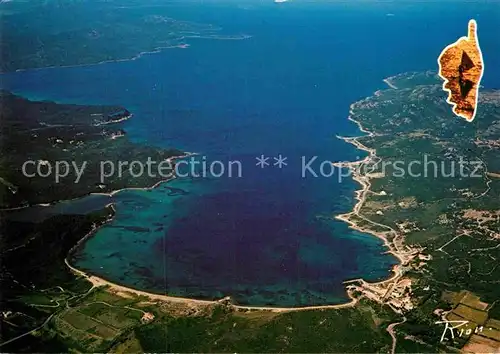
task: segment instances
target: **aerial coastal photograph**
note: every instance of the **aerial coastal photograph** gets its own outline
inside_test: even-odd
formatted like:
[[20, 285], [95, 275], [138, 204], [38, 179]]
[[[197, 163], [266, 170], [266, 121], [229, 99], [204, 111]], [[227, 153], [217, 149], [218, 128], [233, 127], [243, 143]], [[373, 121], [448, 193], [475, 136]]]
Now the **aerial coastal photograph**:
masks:
[[500, 1], [486, 0], [0, 0], [0, 353], [500, 353]]

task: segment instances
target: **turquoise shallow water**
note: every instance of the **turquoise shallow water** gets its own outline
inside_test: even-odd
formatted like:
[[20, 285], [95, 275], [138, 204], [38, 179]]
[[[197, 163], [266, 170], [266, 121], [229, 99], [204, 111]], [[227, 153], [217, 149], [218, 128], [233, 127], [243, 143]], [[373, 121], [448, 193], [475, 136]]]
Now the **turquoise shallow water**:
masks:
[[[170, 294], [203, 298], [218, 298], [230, 293], [240, 303], [293, 305], [299, 303], [321, 303], [341, 301], [345, 296], [339, 284], [345, 279], [360, 276], [376, 279], [386, 276], [393, 259], [382, 253], [383, 249], [378, 239], [349, 231], [344, 224], [334, 221], [327, 215], [311, 217], [306, 224], [298, 217], [299, 211], [287, 211], [288, 203], [283, 206], [274, 205], [262, 197], [253, 198], [249, 193], [222, 192], [218, 189], [213, 192], [207, 191], [203, 183], [195, 185], [190, 181], [179, 180], [161, 187], [151, 192], [125, 192], [117, 197], [117, 216], [114, 222], [100, 230], [96, 237], [92, 238], [80, 254], [77, 263], [81, 267], [88, 269], [99, 267], [99, 274], [142, 289], [154, 290], [167, 289]], [[171, 193], [170, 187], [182, 189], [190, 194]], [[242, 209], [248, 210], [244, 216], [240, 215]], [[300, 238], [294, 233], [301, 232]]]
[[[441, 46], [461, 35], [470, 16], [479, 14], [483, 53], [493, 53], [498, 46], [494, 34], [494, 16], [486, 5], [446, 11], [438, 4], [430, 4], [418, 12], [412, 3], [366, 4], [291, 2], [279, 8], [271, 4], [253, 4], [249, 7], [218, 3], [199, 5], [180, 4], [168, 7], [172, 17], [220, 25], [228, 33], [247, 33], [253, 37], [242, 41], [192, 40], [190, 49], [168, 50], [132, 61], [75, 68], [46, 69], [4, 75], [3, 85], [13, 91], [31, 96], [65, 102], [125, 105], [135, 116], [123, 126], [133, 141], [164, 147], [175, 147], [199, 153], [211, 161], [241, 161], [242, 178], [181, 178], [150, 191], [124, 191], [111, 198], [94, 196], [75, 202], [59, 204], [52, 212], [63, 213], [87, 212], [112, 201], [116, 203], [117, 213], [115, 220], [101, 229], [82, 248], [74, 261], [77, 266], [117, 282], [139, 288], [172, 295], [213, 298], [231, 295], [237, 302], [258, 305], [295, 305], [337, 303], [347, 300], [342, 281], [356, 277], [377, 280], [388, 276], [395, 259], [386, 253], [381, 240], [348, 229], [346, 224], [333, 219], [334, 215], [352, 209], [355, 185], [351, 179], [301, 177], [300, 160], [318, 156], [318, 160], [354, 160], [364, 154], [334, 136], [358, 134], [357, 127], [347, 120], [349, 104], [383, 87], [382, 78], [405, 71], [434, 69]], [[255, 157], [263, 154], [272, 159], [280, 154], [288, 158], [286, 168], [255, 166]], [[485, 54], [486, 67], [494, 67], [500, 58]], [[493, 85], [495, 73], [486, 72], [484, 86]], [[422, 41], [422, 29], [435, 35]]]

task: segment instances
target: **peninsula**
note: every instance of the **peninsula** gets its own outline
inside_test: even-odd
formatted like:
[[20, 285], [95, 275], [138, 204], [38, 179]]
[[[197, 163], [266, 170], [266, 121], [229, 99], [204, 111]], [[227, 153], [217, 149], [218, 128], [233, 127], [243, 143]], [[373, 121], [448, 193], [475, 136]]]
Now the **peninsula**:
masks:
[[[500, 215], [497, 198], [500, 180], [494, 176], [500, 172], [498, 144], [500, 137], [500, 96], [498, 91], [485, 91], [479, 99], [483, 109], [478, 112], [478, 129], [474, 132], [465, 121], [453, 119], [442, 97], [439, 79], [435, 72], [401, 74], [387, 79], [392, 87], [352, 104], [349, 118], [359, 126], [363, 136], [342, 138], [369, 153], [363, 161], [338, 163], [339, 166], [352, 169], [355, 178], [361, 185], [353, 211], [336, 217], [356, 229], [383, 239], [388, 248], [400, 260], [392, 278], [376, 283], [354, 278], [345, 282], [351, 300], [348, 304], [305, 308], [255, 308], [233, 304], [230, 298], [208, 301], [170, 297], [166, 294], [153, 294], [117, 285], [74, 268], [67, 260], [68, 254], [80, 240], [92, 236], [96, 229], [115, 215], [112, 205], [93, 215], [54, 217], [39, 224], [12, 222], [1, 225], [6, 234], [12, 235], [1, 254], [10, 276], [3, 281], [8, 284], [11, 312], [4, 314], [4, 320], [15, 325], [26, 313], [34, 319], [22, 328], [6, 324], [12, 333], [1, 349], [57, 348], [59, 352], [71, 348], [83, 351], [166, 351], [195, 352], [262, 351], [333, 352], [423, 352], [459, 350], [496, 352], [500, 343], [498, 273]], [[442, 321], [457, 320], [467, 321], [469, 330], [460, 336], [442, 338]], [[47, 276], [39, 277], [29, 290], [19, 285], [25, 283], [22, 276], [30, 270], [48, 269]], [[458, 178], [450, 177], [452, 162], [468, 161], [468, 165], [454, 172], [465, 174]], [[40, 244], [46, 244], [47, 252], [30, 258]], [[68, 231], [58, 225], [69, 222], [75, 227]], [[31, 260], [25, 265], [15, 261], [22, 258]]]
[[2, 127], [0, 136], [3, 146], [8, 147], [8, 154], [3, 158], [0, 173], [0, 206], [4, 209], [71, 199], [94, 193], [107, 193], [125, 188], [136, 187], [142, 188], [151, 186], [169, 177], [155, 176], [144, 173], [138, 176], [125, 169], [121, 176], [115, 175], [103, 181], [100, 168], [102, 160], [117, 165], [121, 161], [137, 161], [145, 163], [149, 159], [159, 162], [184, 154], [176, 149], [160, 149], [144, 145], [132, 143], [120, 123], [132, 117], [132, 113], [123, 107], [62, 104], [44, 101], [33, 101], [1, 90], [0, 97]]

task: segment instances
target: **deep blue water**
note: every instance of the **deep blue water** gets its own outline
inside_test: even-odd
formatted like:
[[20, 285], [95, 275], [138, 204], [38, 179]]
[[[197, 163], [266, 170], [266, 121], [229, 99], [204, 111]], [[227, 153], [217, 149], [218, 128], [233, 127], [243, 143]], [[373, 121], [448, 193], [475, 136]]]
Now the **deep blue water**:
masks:
[[[206, 156], [207, 161], [242, 161], [242, 178], [179, 179], [151, 191], [127, 191], [114, 196], [118, 212], [113, 223], [101, 229], [79, 254], [77, 266], [124, 284], [168, 294], [212, 298], [231, 295], [240, 303], [289, 305], [334, 303], [346, 300], [342, 281], [356, 277], [375, 280], [387, 277], [395, 259], [387, 253], [379, 239], [350, 230], [332, 217], [353, 207], [355, 184], [349, 179], [301, 177], [300, 158], [318, 156], [318, 160], [353, 160], [364, 154], [334, 136], [358, 134], [357, 127], [347, 120], [349, 104], [384, 87], [381, 79], [401, 72], [436, 69], [436, 58], [443, 47], [466, 33], [468, 18], [476, 18], [485, 64], [484, 87], [498, 87], [499, 45], [496, 34], [499, 5], [460, 3], [460, 7], [434, 3], [308, 2], [297, 1], [279, 5], [261, 2], [233, 4], [217, 3], [168, 5], [171, 17], [220, 25], [227, 34], [247, 33], [253, 37], [245, 40], [190, 40], [191, 48], [167, 50], [135, 60], [84, 67], [35, 70], [3, 75], [3, 87], [28, 96], [64, 102], [124, 105], [134, 113], [134, 118], [123, 125], [134, 141], [165, 147], [176, 147]], [[288, 167], [255, 167], [255, 157], [262, 154], [272, 158], [281, 154], [287, 157]], [[103, 203], [103, 197], [80, 203], [82, 211]], [[79, 208], [70, 204], [58, 207], [71, 213]]]

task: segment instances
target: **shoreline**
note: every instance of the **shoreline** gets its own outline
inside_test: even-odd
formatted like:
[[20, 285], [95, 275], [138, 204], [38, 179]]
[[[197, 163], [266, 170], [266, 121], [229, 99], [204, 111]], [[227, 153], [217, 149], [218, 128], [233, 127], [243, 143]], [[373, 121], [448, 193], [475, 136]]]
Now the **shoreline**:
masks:
[[[145, 191], [152, 190], [156, 188], [162, 184], [169, 182], [177, 178], [173, 171], [169, 176], [164, 179], [158, 181], [152, 185], [147, 187], [127, 187], [110, 191], [112, 192], [92, 192], [87, 195], [99, 195], [103, 196], [112, 197], [116, 194], [122, 191], [127, 191], [134, 190]], [[197, 155], [197, 153], [184, 152], [184, 154], [176, 156], [172, 156], [164, 160], [169, 162], [175, 162], [175, 160], [182, 159], [188, 157]], [[78, 199], [80, 198], [75, 198]]]
[[[77, 197], [72, 198], [68, 199], [62, 199], [49, 202], [26, 205], [7, 208], [0, 208], [0, 212], [18, 211], [29, 208], [44, 207], [49, 207], [54, 206], [59, 203], [76, 201], [93, 195], [112, 197], [116, 194], [123, 191], [134, 190], [143, 190], [145, 191], [154, 189], [161, 185], [177, 178], [173, 172], [169, 176], [164, 179], [160, 180], [156, 182], [152, 185], [144, 187], [126, 187], [109, 191], [111, 192], [90, 192]], [[192, 156], [196, 156], [198, 153], [185, 152], [184, 154], [170, 157], [165, 160], [173, 163], [176, 160], [181, 159]]]
[[[77, 268], [70, 263], [68, 258], [83, 244], [90, 238], [94, 236], [99, 229], [113, 221], [116, 213], [116, 210], [113, 202], [107, 204], [104, 208], [111, 208], [112, 212], [110, 216], [105, 221], [98, 225], [93, 225], [92, 229], [75, 244], [71, 247], [63, 261], [72, 273], [85, 279], [92, 284], [91, 289], [101, 287], [107, 287], [114, 293], [119, 296], [124, 293], [133, 294], [139, 296], [145, 296], [151, 300], [156, 301], [175, 303], [181, 303], [187, 305], [192, 305], [211, 306], [219, 304], [224, 304], [227, 300], [231, 301], [229, 295], [218, 300], [207, 300], [161, 294], [140, 290], [116, 283]], [[238, 305], [231, 303], [229, 304], [233, 309], [247, 311], [266, 311], [278, 313], [297, 311], [331, 309], [336, 309], [354, 307], [363, 296], [355, 297], [347, 288], [347, 296], [351, 300], [345, 303], [325, 305], [318, 305], [291, 307], [267, 306]], [[353, 280], [349, 280], [345, 282], [350, 282]]]
[[[112, 63], [124, 62], [137, 60], [146, 55], [157, 54], [169, 49], [186, 49], [192, 46], [188, 43], [179, 43], [170, 45], [156, 47], [150, 50], [142, 51], [136, 54], [126, 58], [121, 58], [98, 61], [92, 63], [61, 65], [44, 66], [40, 67], [22, 68], [16, 69], [12, 71], [0, 71], [0, 75], [4, 75], [14, 73], [20, 73], [30, 71], [36, 71], [48, 69], [69, 68], [75, 68], [88, 67]], [[218, 35], [221, 37], [206, 35], [208, 36], [199, 35], [181, 36], [172, 40], [181, 42], [185, 40], [194, 39], [229, 40], [245, 40], [251, 38], [253, 35], [243, 34], [238, 35]]]
[[392, 78], [394, 78], [394, 75], [393, 77], [389, 77], [383, 80], [383, 82], [387, 84], [390, 88], [394, 89], [398, 89], [398, 87], [394, 85], [391, 81]]
[[105, 125], [115, 124], [123, 122], [128, 120], [132, 118], [134, 114], [130, 113], [129, 114], [123, 117], [116, 120], [113, 120], [101, 122], [94, 124], [95, 127]]
[[[353, 102], [350, 107], [348, 119], [356, 124], [361, 132], [367, 135], [352, 137], [346, 137], [336, 136], [340, 139], [352, 144], [361, 150], [368, 152], [368, 156], [361, 161], [333, 163], [338, 167], [351, 169], [354, 181], [358, 182], [362, 188], [355, 191], [355, 197], [357, 201], [351, 212], [336, 215], [335, 218], [348, 224], [350, 228], [376, 237], [382, 240], [388, 249], [387, 253], [392, 254], [399, 262], [392, 267], [392, 276], [384, 280], [373, 282], [368, 282], [361, 278], [344, 280], [343, 284], [359, 281], [372, 285], [381, 285], [392, 282], [396, 283], [402, 275], [401, 268], [407, 261], [404, 253], [400, 252], [394, 244], [387, 239], [385, 233], [398, 233], [393, 229], [386, 225], [376, 223], [365, 218], [359, 213], [371, 188], [370, 179], [375, 177], [357, 173], [356, 168], [379, 158], [376, 154], [376, 149], [370, 149], [357, 140], [363, 137], [376, 135], [368, 130], [358, 121], [352, 117]], [[218, 304], [231, 297], [226, 297], [219, 300], [204, 300], [192, 298], [164, 295], [140, 290], [117, 284], [92, 274], [87, 273], [72, 266], [66, 257], [64, 261], [70, 270], [77, 275], [81, 276], [91, 282], [93, 287], [107, 286], [113, 291], [118, 293], [123, 292], [147, 297], [155, 301], [173, 302], [191, 305], [201, 305], [208, 306]], [[355, 297], [348, 288], [345, 288], [350, 301], [340, 304], [303, 306], [299, 307], [261, 306], [230, 305], [236, 310], [256, 310], [276, 312], [284, 312], [327, 309], [336, 309], [354, 307], [364, 295]], [[349, 218], [353, 215], [359, 217], [368, 222], [380, 227], [386, 228], [388, 231], [384, 233], [365, 228], [359, 226]], [[100, 227], [113, 220], [113, 215], [109, 220], [92, 230], [86, 235], [69, 251], [68, 256], [80, 245], [93, 235]], [[385, 79], [383, 81], [392, 89], [398, 89]], [[151, 189], [168, 180], [159, 182], [146, 189]], [[101, 193], [110, 196], [120, 191], [118, 190], [109, 194]], [[114, 209], [113, 202], [107, 205]], [[178, 158], [189, 156], [189, 154]]]
[[[386, 228], [390, 232], [394, 232], [396, 231], [386, 225], [376, 223], [362, 216], [359, 213], [366, 199], [368, 193], [373, 192], [370, 190], [371, 184], [370, 179], [378, 178], [367, 173], [363, 175], [358, 172], [357, 169], [364, 164], [372, 162], [374, 160], [381, 160], [376, 154], [376, 149], [372, 149], [367, 147], [358, 141], [358, 139], [367, 136], [375, 136], [375, 133], [369, 131], [364, 128], [359, 121], [355, 120], [351, 115], [347, 118], [357, 124], [362, 132], [367, 133], [367, 135], [354, 137], [337, 137], [355, 146], [360, 150], [368, 152], [368, 156], [361, 161], [347, 162], [342, 162], [334, 163], [334, 166], [342, 168], [347, 168], [351, 170], [354, 181], [358, 182], [362, 188], [355, 191], [355, 198], [357, 201], [353, 208], [350, 212], [337, 215], [335, 218], [349, 224], [351, 228], [364, 233], [368, 233], [384, 241], [384, 244], [389, 248], [388, 252], [392, 254], [402, 262], [405, 260], [404, 256], [397, 251], [384, 235], [384, 233], [375, 231], [367, 228], [362, 228], [349, 218], [353, 215], [356, 215], [369, 223]], [[372, 284], [380, 283], [379, 281]]]
[[[231, 298], [229, 296], [216, 300], [205, 300], [193, 298], [167, 295], [140, 290], [115, 283], [98, 276], [83, 271], [73, 266], [69, 263], [68, 258], [64, 259], [65, 264], [75, 275], [80, 276], [87, 280], [91, 283], [93, 288], [106, 287], [112, 292], [120, 296], [124, 293], [133, 294], [139, 296], [144, 296], [151, 300], [160, 302], [181, 303], [186, 305], [211, 306], [219, 304], [223, 304]], [[237, 310], [250, 311], [266, 311], [278, 313], [312, 310], [349, 308], [356, 305], [361, 297], [356, 298], [348, 291], [349, 302], [340, 304], [324, 305], [317, 305], [293, 307], [265, 306], [239, 305], [230, 303], [229, 306]], [[89, 232], [85, 237], [81, 239], [77, 245], [79, 245], [92, 236], [99, 227], [97, 227]], [[102, 226], [111, 221], [112, 218], [101, 225]]]
[[[352, 137], [337, 137], [355, 146], [360, 150], [368, 152], [368, 156], [361, 161], [347, 162], [342, 162], [334, 163], [334, 167], [347, 168], [351, 170], [353, 180], [357, 182], [361, 185], [361, 189], [355, 190], [355, 198], [357, 202], [354, 206], [352, 211], [334, 216], [335, 218], [348, 224], [351, 229], [374, 236], [382, 240], [388, 249], [387, 253], [391, 254], [397, 259], [399, 263], [393, 266], [392, 270], [393, 274], [390, 278], [375, 282], [371, 282], [363, 281], [372, 285], [382, 284], [397, 280], [401, 275], [400, 267], [407, 262], [405, 253], [399, 251], [393, 243], [389, 241], [385, 234], [390, 233], [398, 234], [395, 230], [388, 226], [374, 222], [364, 217], [360, 212], [366, 200], [368, 193], [373, 192], [370, 190], [371, 184], [370, 180], [378, 177], [369, 175], [369, 173], [361, 174], [358, 171], [363, 165], [380, 159], [376, 154], [376, 149], [372, 149], [367, 147], [357, 140], [367, 136], [375, 136], [375, 133], [368, 130], [358, 121], [352, 118], [352, 108], [348, 119], [358, 125], [361, 131], [367, 135]], [[368, 228], [359, 226], [355, 221], [351, 220], [352, 216], [358, 217], [371, 224], [387, 229], [387, 232], [379, 232]]]

